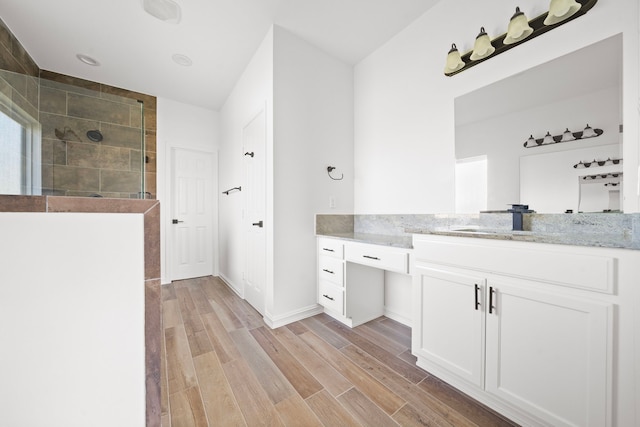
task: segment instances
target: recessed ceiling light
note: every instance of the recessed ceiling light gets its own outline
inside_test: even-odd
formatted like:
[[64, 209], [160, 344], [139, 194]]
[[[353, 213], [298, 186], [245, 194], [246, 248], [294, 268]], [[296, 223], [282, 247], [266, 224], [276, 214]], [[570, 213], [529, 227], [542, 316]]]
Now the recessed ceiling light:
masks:
[[182, 54], [173, 54], [172, 56], [172, 60], [179, 65], [187, 67], [192, 65], [193, 61], [187, 56]]
[[168, 23], [178, 24], [181, 19], [181, 8], [174, 0], [143, 0], [143, 7], [145, 11], [156, 18]]
[[77, 59], [86, 64], [92, 66], [100, 66], [100, 63], [95, 59], [87, 55], [82, 54], [78, 54], [76, 55]]

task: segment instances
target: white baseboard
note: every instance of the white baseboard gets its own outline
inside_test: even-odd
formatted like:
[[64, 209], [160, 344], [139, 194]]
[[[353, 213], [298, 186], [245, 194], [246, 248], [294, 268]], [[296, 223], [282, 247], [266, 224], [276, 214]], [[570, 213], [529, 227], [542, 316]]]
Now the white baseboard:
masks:
[[412, 319], [396, 312], [389, 310], [385, 307], [384, 314], [384, 316], [396, 321], [406, 326], [411, 327], [412, 327]]
[[322, 313], [324, 310], [322, 306], [318, 304], [314, 304], [314, 305], [297, 310], [281, 315], [274, 316], [267, 312], [263, 318], [263, 320], [268, 326], [273, 329], [283, 326], [293, 322], [297, 321]]
[[241, 298], [244, 299], [244, 296], [242, 291], [240, 290], [244, 289], [242, 287], [238, 287], [229, 279], [222, 274], [219, 274], [219, 278], [236, 294]]

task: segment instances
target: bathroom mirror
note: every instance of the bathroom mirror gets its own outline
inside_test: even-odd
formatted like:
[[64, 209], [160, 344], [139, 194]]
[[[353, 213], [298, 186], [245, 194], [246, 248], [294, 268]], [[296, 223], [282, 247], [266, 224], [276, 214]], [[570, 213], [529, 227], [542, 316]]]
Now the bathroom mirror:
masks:
[[[622, 135], [620, 128], [622, 121], [622, 35], [617, 35], [457, 98], [455, 104], [456, 212], [503, 211], [512, 203], [523, 203], [540, 213], [617, 211], [622, 209], [620, 194], [623, 183]], [[567, 129], [575, 135], [587, 126], [604, 131], [599, 136], [546, 144], [533, 143], [529, 149], [523, 145], [530, 136], [539, 140], [546, 135], [561, 137]]]

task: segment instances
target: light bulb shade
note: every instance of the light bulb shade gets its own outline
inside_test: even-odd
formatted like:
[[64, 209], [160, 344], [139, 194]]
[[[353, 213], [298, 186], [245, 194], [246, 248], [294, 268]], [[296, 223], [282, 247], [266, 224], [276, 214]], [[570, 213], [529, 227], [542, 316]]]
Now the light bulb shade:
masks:
[[535, 145], [539, 145], [536, 140], [533, 136], [534, 135], [530, 135], [530, 136], [525, 143], [525, 147], [530, 147]]
[[551, 0], [549, 11], [547, 16], [544, 21], [544, 25], [553, 25], [563, 21], [574, 15], [575, 13], [579, 11], [582, 5], [574, 0]]
[[488, 57], [493, 54], [495, 50], [488, 35], [482, 26], [480, 32], [476, 38], [473, 51], [470, 57], [471, 60], [479, 60]]
[[533, 29], [530, 27], [527, 19], [523, 12], [520, 11], [519, 7], [516, 7], [516, 12], [512, 17], [509, 23], [507, 33], [503, 43], [507, 45], [516, 43], [521, 41], [527, 38], [533, 33]]
[[550, 144], [555, 143], [555, 141], [550, 133], [551, 132], [547, 132], [543, 139], [543, 144]]
[[455, 44], [453, 44], [447, 56], [445, 69], [444, 70], [445, 74], [449, 74], [462, 69], [465, 65], [464, 61], [462, 61], [461, 56]]
[[582, 138], [589, 138], [594, 137], [599, 135], [587, 124], [582, 134]]
[[561, 142], [565, 142], [572, 141], [576, 139], [571, 131], [568, 130], [568, 127], [563, 134], [561, 141]]

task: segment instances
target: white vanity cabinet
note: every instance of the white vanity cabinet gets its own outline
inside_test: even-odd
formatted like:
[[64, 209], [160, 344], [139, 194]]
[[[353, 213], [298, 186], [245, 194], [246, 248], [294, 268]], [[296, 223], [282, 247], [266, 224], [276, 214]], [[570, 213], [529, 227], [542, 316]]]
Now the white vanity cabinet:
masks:
[[[562, 426], [612, 426], [612, 377], [615, 273], [616, 261], [606, 254], [585, 248], [457, 237], [416, 235], [414, 239], [413, 279], [414, 321], [412, 332], [412, 350], [420, 366], [522, 424]], [[585, 269], [593, 276], [583, 276]]]
[[384, 270], [391, 271], [409, 274], [409, 250], [405, 249], [374, 244], [361, 243], [348, 240], [322, 237], [318, 237], [318, 301], [324, 308], [326, 313], [350, 327], [354, 327], [384, 315]]

